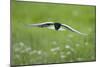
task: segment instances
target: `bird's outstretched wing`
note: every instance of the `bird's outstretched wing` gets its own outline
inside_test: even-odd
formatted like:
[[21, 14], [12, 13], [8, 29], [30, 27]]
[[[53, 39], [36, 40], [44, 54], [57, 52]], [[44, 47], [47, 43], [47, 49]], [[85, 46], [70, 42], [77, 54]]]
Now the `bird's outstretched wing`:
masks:
[[68, 25], [64, 24], [61, 24], [63, 27], [73, 32], [75, 32], [82, 35], [88, 35], [83, 33], [82, 33], [74, 29]]
[[29, 24], [30, 27], [42, 27], [40, 28], [44, 27], [48, 27], [54, 24], [53, 22], [46, 22], [42, 23], [34, 24]]

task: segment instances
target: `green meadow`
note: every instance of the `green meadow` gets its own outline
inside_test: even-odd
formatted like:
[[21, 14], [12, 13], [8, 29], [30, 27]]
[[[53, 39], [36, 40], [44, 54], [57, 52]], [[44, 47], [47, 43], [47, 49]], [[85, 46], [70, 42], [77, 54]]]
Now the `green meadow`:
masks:
[[[59, 4], [47, 3], [29, 2], [14, 2], [14, 0], [11, 4], [11, 64], [14, 65], [18, 65], [37, 64], [44, 64], [59, 63], [72, 62], [91, 61], [95, 61], [96, 59], [96, 50], [95, 52], [96, 46], [96, 27], [95, 29], [96, 21], [96, 6], [83, 5], [65, 4]], [[28, 26], [28, 24], [32, 24], [41, 23], [43, 22], [57, 22], [68, 25], [83, 33], [87, 34], [86, 36], [80, 35], [76, 33], [72, 32], [68, 30], [62, 31], [57, 31], [45, 28], [31, 27]]]

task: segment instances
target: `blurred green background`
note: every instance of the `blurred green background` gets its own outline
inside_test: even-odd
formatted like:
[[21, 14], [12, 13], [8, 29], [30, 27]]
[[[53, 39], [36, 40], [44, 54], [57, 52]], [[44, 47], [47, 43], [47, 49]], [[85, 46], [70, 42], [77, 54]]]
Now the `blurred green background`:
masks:
[[[95, 58], [96, 51], [95, 53], [96, 46], [95, 39], [96, 28], [95, 30], [96, 20], [96, 6], [81, 5], [67, 4], [59, 4], [47, 3], [29, 2], [18, 2], [13, 1], [12, 3], [11, 1], [11, 28], [12, 42], [11, 47], [12, 45], [11, 52], [11, 64], [14, 65], [18, 65], [37, 64], [45, 64], [58, 63], [83, 61], [93, 61], [97, 60]], [[51, 30], [44, 28], [31, 28], [26, 25], [30, 24], [41, 23], [44, 22], [58, 22], [70, 25], [70, 26], [83, 33], [89, 34], [86, 36], [82, 36], [72, 32], [65, 30], [67, 31], [59, 31]]]

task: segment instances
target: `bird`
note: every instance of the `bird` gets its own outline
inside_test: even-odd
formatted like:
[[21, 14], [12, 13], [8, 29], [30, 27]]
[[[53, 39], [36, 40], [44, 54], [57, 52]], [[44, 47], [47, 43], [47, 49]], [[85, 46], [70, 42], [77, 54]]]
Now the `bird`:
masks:
[[[66, 24], [62, 24], [58, 22], [45, 22], [43, 23], [31, 24], [28, 25], [31, 27], [37, 27], [44, 28], [55, 29], [56, 31], [63, 30], [69, 30], [78, 34], [83, 35], [87, 35], [84, 33], [82, 33], [77, 30]], [[53, 26], [53, 27], [52, 28], [52, 26]]]

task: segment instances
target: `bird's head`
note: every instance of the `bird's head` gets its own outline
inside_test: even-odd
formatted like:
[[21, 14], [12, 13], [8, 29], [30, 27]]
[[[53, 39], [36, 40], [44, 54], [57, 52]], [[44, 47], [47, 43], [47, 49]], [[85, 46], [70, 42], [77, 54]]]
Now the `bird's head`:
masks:
[[55, 29], [56, 30], [60, 30], [58, 29], [62, 26], [61, 25], [60, 23], [54, 23]]

